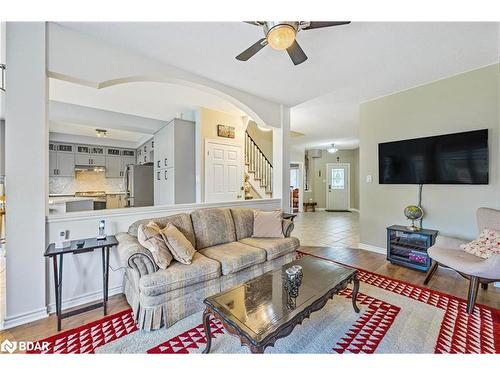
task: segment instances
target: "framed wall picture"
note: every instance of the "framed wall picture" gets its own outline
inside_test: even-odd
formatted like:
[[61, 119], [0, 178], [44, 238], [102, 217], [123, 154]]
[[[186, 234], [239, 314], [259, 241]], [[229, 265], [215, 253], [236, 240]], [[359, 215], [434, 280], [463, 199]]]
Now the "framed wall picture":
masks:
[[219, 137], [230, 138], [234, 139], [235, 137], [235, 127], [228, 126], [224, 125], [218, 125], [217, 130], [218, 135]]

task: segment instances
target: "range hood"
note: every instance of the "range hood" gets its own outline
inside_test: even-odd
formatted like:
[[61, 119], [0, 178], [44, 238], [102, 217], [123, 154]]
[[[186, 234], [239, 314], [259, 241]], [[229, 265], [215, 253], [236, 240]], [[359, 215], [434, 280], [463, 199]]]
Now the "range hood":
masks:
[[75, 165], [75, 169], [74, 167], [75, 172], [105, 172], [106, 170], [107, 169], [103, 166], [98, 166], [80, 165]]

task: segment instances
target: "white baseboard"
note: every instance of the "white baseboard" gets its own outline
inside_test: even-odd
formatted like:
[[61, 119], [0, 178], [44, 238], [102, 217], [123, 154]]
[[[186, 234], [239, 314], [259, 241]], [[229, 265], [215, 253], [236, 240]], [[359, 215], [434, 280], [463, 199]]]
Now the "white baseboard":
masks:
[[371, 245], [368, 244], [358, 243], [358, 248], [360, 249], [369, 251], [382, 254], [387, 254], [387, 250], [384, 248]]
[[[49, 313], [55, 313], [55, 303], [51, 303], [47, 308], [43, 308], [29, 312], [10, 317], [6, 317], [1, 330], [8, 329], [42, 319], [46, 318]], [[62, 306], [63, 310], [93, 302], [97, 302], [102, 299], [102, 291], [97, 291], [69, 299], [63, 302]], [[109, 289], [109, 296], [111, 296], [123, 293], [123, 286], [118, 286]]]
[[315, 211], [326, 211], [326, 208], [315, 208]]
[[349, 208], [348, 210], [352, 212], [360, 213], [360, 210], [355, 208]]
[[34, 310], [30, 312], [24, 313], [10, 317], [6, 317], [3, 323], [2, 329], [8, 329], [25, 324], [48, 317], [47, 308], [39, 308], [41, 309]]
[[[102, 291], [96, 291], [68, 299], [62, 302], [62, 308], [64, 310], [70, 308], [72, 308], [86, 304], [94, 302], [99, 302], [103, 297]], [[113, 287], [109, 289], [108, 295], [111, 296], [123, 293], [123, 286], [116, 286], [118, 287]], [[51, 303], [48, 307], [49, 313], [55, 313], [56, 309], [55, 307], [55, 303]]]

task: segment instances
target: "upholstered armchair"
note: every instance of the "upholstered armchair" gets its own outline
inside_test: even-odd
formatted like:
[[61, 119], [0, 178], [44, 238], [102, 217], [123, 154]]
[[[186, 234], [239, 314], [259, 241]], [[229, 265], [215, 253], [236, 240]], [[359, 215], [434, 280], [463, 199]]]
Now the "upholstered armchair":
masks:
[[[460, 245], [467, 242], [454, 238], [442, 236], [438, 236], [434, 245], [428, 249], [428, 253], [432, 260], [432, 265], [427, 274], [424, 284], [428, 283], [439, 265], [445, 267], [453, 269], [466, 278], [470, 280], [467, 301], [467, 313], [473, 313], [479, 285], [480, 283], [485, 291], [491, 282], [500, 281], [500, 254], [496, 254], [487, 259], [481, 258], [463, 251], [460, 247]], [[479, 208], [477, 211], [477, 221], [479, 230], [488, 229], [500, 230], [500, 210], [485, 208]]]

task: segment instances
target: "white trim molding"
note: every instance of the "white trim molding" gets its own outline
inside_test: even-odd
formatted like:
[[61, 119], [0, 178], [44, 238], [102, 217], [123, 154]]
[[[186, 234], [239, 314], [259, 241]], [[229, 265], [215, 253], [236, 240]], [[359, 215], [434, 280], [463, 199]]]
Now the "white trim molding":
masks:
[[360, 210], [356, 208], [349, 208], [348, 210], [352, 212], [360, 213]]
[[20, 314], [13, 316], [5, 318], [2, 329], [7, 329], [11, 328], [32, 322], [38, 320], [46, 318], [48, 315], [46, 307], [39, 309]]
[[362, 243], [358, 243], [358, 248], [360, 249], [369, 251], [381, 254], [387, 254], [387, 250], [384, 248], [371, 245]]

